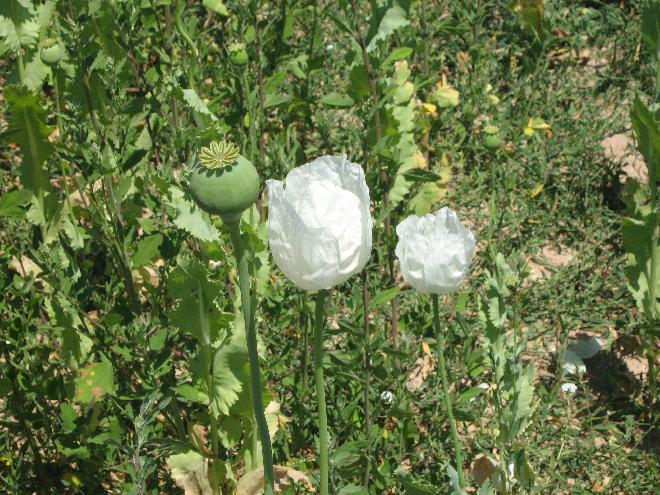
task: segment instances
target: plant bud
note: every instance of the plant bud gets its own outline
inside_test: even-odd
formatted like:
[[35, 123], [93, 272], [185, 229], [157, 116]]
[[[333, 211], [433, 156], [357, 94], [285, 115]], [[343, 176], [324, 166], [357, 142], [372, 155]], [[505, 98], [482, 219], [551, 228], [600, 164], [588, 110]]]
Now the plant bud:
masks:
[[40, 58], [43, 63], [52, 66], [57, 66], [61, 59], [62, 59], [63, 51], [56, 39], [50, 38], [49, 39], [43, 40], [40, 44]]
[[499, 133], [499, 129], [495, 126], [488, 126], [484, 128], [485, 135], [483, 141], [485, 147], [491, 150], [495, 150], [499, 148], [501, 144]]
[[235, 65], [240, 66], [246, 65], [249, 59], [244, 43], [232, 43], [228, 48], [231, 62]]

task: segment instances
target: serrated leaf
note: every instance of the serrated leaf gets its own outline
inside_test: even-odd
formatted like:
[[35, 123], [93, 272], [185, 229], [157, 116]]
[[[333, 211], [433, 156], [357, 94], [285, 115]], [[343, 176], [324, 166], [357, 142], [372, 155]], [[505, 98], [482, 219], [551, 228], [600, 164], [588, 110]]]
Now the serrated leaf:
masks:
[[50, 68], [40, 60], [41, 58], [38, 53], [35, 53], [31, 60], [25, 65], [25, 68], [23, 80], [23, 84], [31, 91], [35, 91], [39, 90], [50, 73]]
[[247, 369], [248, 357], [244, 321], [242, 314], [237, 314], [234, 321], [233, 331], [228, 341], [221, 346], [216, 352], [213, 361], [213, 390], [209, 392], [210, 410], [216, 415], [229, 415], [229, 409], [238, 399], [247, 377]]
[[170, 323], [181, 330], [193, 336], [200, 342], [204, 343], [208, 339], [211, 343], [216, 339], [221, 328], [226, 325], [226, 318], [213, 302], [220, 291], [220, 283], [210, 282], [207, 270], [195, 258], [179, 258], [178, 265], [168, 277], [168, 289], [170, 296], [179, 301], [175, 309], [170, 312]]
[[219, 121], [213, 112], [211, 112], [205, 102], [202, 100], [194, 89], [190, 88], [185, 89], [178, 87], [173, 90], [173, 95], [188, 106], [192, 110], [209, 118], [213, 122]]
[[20, 145], [23, 160], [21, 166], [21, 178], [24, 186], [36, 193], [45, 189], [49, 183], [43, 164], [53, 151], [53, 146], [47, 139], [52, 129], [46, 125], [47, 113], [39, 104], [39, 98], [25, 88], [10, 86], [5, 89], [5, 97], [9, 106], [9, 128], [3, 136], [6, 141]]
[[367, 47], [367, 52], [372, 52], [377, 46], [379, 41], [385, 40], [397, 30], [402, 27], [407, 26], [410, 22], [407, 17], [407, 13], [399, 4], [392, 2], [390, 7], [385, 10], [383, 15], [379, 20], [374, 16], [375, 20], [378, 20], [378, 24], [375, 29], [371, 29]]
[[211, 242], [219, 240], [219, 231], [213, 226], [207, 213], [203, 212], [182, 190], [172, 185], [169, 190], [170, 198], [166, 203], [175, 209], [176, 213], [174, 219], [174, 223], [177, 227], [187, 231], [195, 237], [201, 240]]

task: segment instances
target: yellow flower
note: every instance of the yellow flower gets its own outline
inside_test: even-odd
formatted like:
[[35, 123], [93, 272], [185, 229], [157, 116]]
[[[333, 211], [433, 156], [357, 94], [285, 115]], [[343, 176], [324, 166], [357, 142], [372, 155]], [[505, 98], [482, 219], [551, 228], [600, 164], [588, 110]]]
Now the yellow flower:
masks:
[[422, 113], [425, 115], [433, 117], [437, 117], [437, 107], [435, 104], [431, 103], [422, 103], [421, 107], [422, 109]]

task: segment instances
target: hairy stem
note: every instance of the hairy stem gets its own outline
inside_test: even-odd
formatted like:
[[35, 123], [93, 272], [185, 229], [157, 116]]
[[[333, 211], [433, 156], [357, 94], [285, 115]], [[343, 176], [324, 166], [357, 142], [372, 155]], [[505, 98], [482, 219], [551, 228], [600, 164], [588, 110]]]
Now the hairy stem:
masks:
[[452, 400], [449, 392], [449, 388], [444, 354], [445, 352], [445, 335], [440, 327], [440, 323], [438, 301], [438, 294], [432, 294], [434, 326], [437, 332], [438, 348], [438, 361], [442, 384], [444, 402], [448, 421], [454, 446], [456, 470], [458, 474], [459, 482], [461, 489], [465, 486], [463, 467], [462, 448], [452, 408]]
[[370, 458], [371, 450], [371, 419], [369, 398], [370, 394], [371, 354], [369, 328], [369, 299], [368, 282], [366, 270], [361, 271], [362, 291], [362, 295], [364, 311], [363, 331], [364, 347], [364, 367], [363, 386], [364, 416], [365, 436], [367, 440], [367, 446], [366, 450], [367, 464], [364, 474], [363, 481], [363, 485], [368, 488], [371, 466]]
[[327, 417], [323, 368], [323, 331], [325, 324], [325, 302], [327, 294], [327, 290], [319, 290], [316, 296], [315, 320], [314, 343], [314, 356], [315, 378], [318, 406], [319, 417], [320, 471], [320, 495], [328, 495], [329, 491], [329, 455]]

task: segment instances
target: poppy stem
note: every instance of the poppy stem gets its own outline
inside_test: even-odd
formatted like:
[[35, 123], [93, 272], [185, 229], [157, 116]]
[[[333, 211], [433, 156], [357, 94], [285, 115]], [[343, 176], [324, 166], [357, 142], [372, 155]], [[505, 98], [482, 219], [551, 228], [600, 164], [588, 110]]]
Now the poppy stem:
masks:
[[232, 222], [226, 223], [231, 237], [238, 266], [241, 301], [245, 324], [250, 372], [252, 406], [262, 450], [264, 474], [264, 495], [274, 495], [274, 472], [272, 450], [268, 428], [263, 404], [261, 380], [258, 357], [256, 329], [255, 322], [256, 299], [250, 292], [250, 278], [248, 262], [248, 255], [242, 243], [239, 220]]
[[454, 444], [456, 471], [457, 471], [460, 488], [465, 486], [463, 467], [462, 449], [452, 408], [452, 401], [449, 390], [445, 359], [444, 355], [446, 348], [445, 333], [441, 330], [440, 325], [438, 298], [438, 294], [432, 294], [434, 326], [437, 332], [438, 352], [438, 361], [442, 384], [444, 402], [452, 438]]
[[329, 483], [329, 457], [327, 416], [325, 396], [323, 368], [323, 331], [325, 324], [325, 302], [328, 290], [319, 290], [316, 296], [314, 343], [314, 356], [315, 378], [317, 397], [319, 418], [320, 470], [320, 495], [328, 495]]

